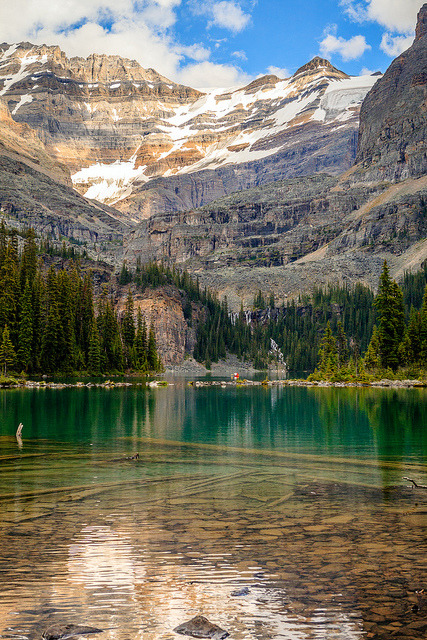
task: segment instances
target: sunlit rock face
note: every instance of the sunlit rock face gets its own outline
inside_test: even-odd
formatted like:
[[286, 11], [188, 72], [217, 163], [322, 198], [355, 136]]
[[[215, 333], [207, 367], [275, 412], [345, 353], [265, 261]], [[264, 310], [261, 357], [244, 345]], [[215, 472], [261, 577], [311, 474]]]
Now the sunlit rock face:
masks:
[[136, 62], [116, 56], [92, 55], [87, 58], [67, 58], [59, 48], [21, 43], [17, 45], [0, 44], [0, 92], [17, 122], [25, 122], [35, 129], [51, 154], [69, 167], [75, 188], [88, 197], [121, 208], [139, 220], [157, 212], [180, 210], [202, 205], [228, 193], [285, 177], [311, 174], [322, 171], [337, 175], [350, 167], [355, 158], [359, 108], [364, 96], [377, 80], [376, 76], [350, 77], [335, 68], [326, 60], [315, 58], [286, 80], [271, 75], [259, 78], [243, 88], [219, 89], [205, 93], [174, 83], [151, 69], [145, 70]]
[[68, 238], [79, 244], [85, 244], [90, 252], [94, 244], [100, 248], [100, 243], [108, 245], [110, 260], [116, 260], [124, 234], [133, 226], [132, 220], [119, 212], [99, 203], [88, 201], [73, 189], [69, 169], [49, 153], [33, 128], [24, 123], [15, 123], [5, 101], [0, 96], [0, 217], [12, 218], [12, 225], [17, 228], [32, 226], [41, 235], [48, 235], [55, 241], [61, 242], [61, 238]]

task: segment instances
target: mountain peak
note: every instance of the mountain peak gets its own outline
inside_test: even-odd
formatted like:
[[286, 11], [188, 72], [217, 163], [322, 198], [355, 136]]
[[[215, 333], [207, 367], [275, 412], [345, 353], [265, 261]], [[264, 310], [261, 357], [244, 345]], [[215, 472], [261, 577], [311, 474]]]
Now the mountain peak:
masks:
[[417, 23], [415, 32], [416, 36], [416, 40], [417, 40], [424, 36], [427, 32], [427, 2], [421, 8], [418, 14], [417, 19]]
[[273, 74], [269, 75], [264, 75], [254, 80], [246, 86], [244, 88], [245, 92], [250, 93], [258, 90], [259, 88], [264, 87], [273, 86], [282, 80], [279, 77]]
[[310, 61], [304, 65], [299, 68], [292, 76], [295, 77], [303, 73], [307, 73], [315, 71], [323, 68], [335, 74], [342, 74], [343, 77], [348, 77], [348, 76], [336, 68], [326, 59], [316, 56]]

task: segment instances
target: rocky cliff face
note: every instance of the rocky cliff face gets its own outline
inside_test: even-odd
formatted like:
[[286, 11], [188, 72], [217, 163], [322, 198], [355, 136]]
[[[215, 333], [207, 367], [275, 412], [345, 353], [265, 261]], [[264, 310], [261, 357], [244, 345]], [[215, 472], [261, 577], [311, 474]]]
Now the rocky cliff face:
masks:
[[65, 163], [72, 173], [75, 188], [88, 197], [116, 206], [138, 220], [156, 212], [200, 206], [220, 196], [285, 176], [305, 175], [322, 171], [338, 174], [351, 166], [355, 157], [359, 110], [362, 99], [378, 78], [370, 76], [351, 78], [319, 57], [302, 67], [289, 79], [281, 80], [275, 76], [265, 76], [240, 89], [232, 91], [217, 90], [206, 94], [170, 81], [150, 69], [145, 71], [135, 62], [115, 56], [93, 56], [68, 59], [58, 47], [36, 46], [22, 42], [18, 45], [0, 45], [0, 92], [17, 122], [26, 123], [36, 130], [50, 154]]
[[[249, 305], [259, 288], [267, 294], [273, 290], [280, 299], [311, 290], [314, 284], [323, 285], [330, 281], [352, 282], [359, 279], [375, 288], [383, 260], [387, 259], [394, 276], [402, 275], [405, 268], [417, 268], [427, 256], [427, 176], [425, 131], [427, 38], [426, 34], [427, 8], [426, 4], [420, 12], [416, 40], [411, 48], [394, 61], [384, 76], [371, 90], [362, 105], [358, 156], [359, 164], [339, 177], [318, 176], [275, 182], [267, 186], [246, 190], [200, 208], [177, 214], [171, 205], [169, 212], [156, 214], [135, 229], [128, 239], [126, 254], [129, 260], [166, 258], [186, 266], [206, 284], [226, 295], [231, 305], [238, 309], [242, 300]], [[174, 184], [178, 198], [183, 187], [176, 176]], [[202, 188], [196, 183], [197, 176], [193, 176], [193, 189]], [[157, 188], [166, 191], [164, 183], [158, 181]], [[227, 180], [226, 170], [222, 169], [221, 178]], [[213, 181], [211, 189], [222, 188]], [[241, 166], [232, 168], [238, 174]], [[310, 67], [301, 73], [311, 73]]]
[[[168, 366], [181, 364], [186, 356], [192, 354], [196, 341], [196, 332], [194, 326], [190, 326], [184, 316], [183, 306], [186, 300], [184, 293], [172, 286], [168, 285], [156, 289], [146, 288], [143, 293], [133, 291], [135, 323], [137, 319], [138, 308], [140, 309], [148, 328], [153, 321], [155, 330], [157, 349], [163, 365]], [[117, 311], [120, 317], [124, 312], [126, 305], [127, 295], [123, 292], [117, 303]], [[193, 316], [196, 321], [203, 310], [193, 303]]]
[[393, 181], [424, 175], [427, 171], [427, 93], [426, 89], [427, 77], [427, 4], [419, 12], [415, 41], [411, 47], [394, 60], [382, 78], [374, 86], [366, 97], [362, 105], [357, 160], [362, 166], [362, 171], [358, 173], [366, 180], [389, 180]]

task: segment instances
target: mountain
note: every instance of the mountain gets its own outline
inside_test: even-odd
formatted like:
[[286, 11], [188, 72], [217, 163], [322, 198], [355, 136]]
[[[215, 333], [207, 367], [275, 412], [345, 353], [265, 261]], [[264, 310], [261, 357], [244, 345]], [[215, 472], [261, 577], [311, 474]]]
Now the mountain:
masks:
[[[43, 224], [43, 206], [58, 216], [66, 213], [68, 226], [55, 227], [56, 235], [71, 233], [84, 217], [67, 202], [72, 193], [86, 212], [86, 224], [94, 230], [101, 219], [106, 233], [115, 225], [125, 243], [124, 257], [131, 264], [164, 258], [187, 268], [205, 284], [227, 296], [232, 307], [249, 304], [258, 290], [275, 292], [279, 298], [291, 297], [329, 281], [353, 282], [358, 279], [375, 287], [385, 257], [395, 277], [427, 258], [427, 194], [425, 122], [427, 4], [420, 10], [415, 43], [394, 61], [384, 76], [349, 77], [321, 58], [315, 58], [287, 80], [267, 75], [242, 88], [205, 93], [171, 82], [154, 71], [142, 69], [136, 62], [109, 55], [69, 59], [56, 47], [36, 47], [27, 43], [0, 46], [0, 92], [14, 120], [9, 129], [23, 126], [33, 153], [39, 158], [38, 168], [21, 159], [26, 177], [30, 170], [55, 181], [55, 187], [45, 184], [35, 199], [38, 187], [27, 189], [25, 198], [37, 200], [39, 223]], [[103, 204], [87, 200], [69, 188], [67, 170], [81, 193], [104, 200]], [[12, 190], [17, 199], [23, 188], [16, 180]], [[49, 205], [50, 192], [58, 194], [57, 206]], [[6, 179], [3, 200], [11, 192]]]
[[379, 76], [350, 77], [332, 66], [328, 61], [317, 57], [299, 69], [291, 78], [284, 80], [272, 75], [259, 78], [245, 87], [204, 93], [172, 82], [151, 69], [145, 70], [137, 62], [114, 56], [92, 55], [87, 58], [67, 58], [59, 48], [21, 43], [17, 45], [0, 44], [0, 92], [17, 122], [27, 124], [35, 130], [51, 155], [70, 169], [74, 186], [82, 195], [116, 207], [138, 221], [158, 212], [180, 211], [202, 205], [224, 195], [285, 177], [308, 175], [324, 171], [336, 176], [351, 167], [355, 159], [359, 111], [362, 100]]
[[383, 261], [387, 259], [394, 277], [401, 277], [405, 269], [416, 268], [427, 258], [426, 92], [427, 70], [427, 4], [420, 10], [415, 43], [396, 59], [367, 95], [362, 103], [356, 165], [338, 177], [323, 175], [280, 181], [231, 195], [202, 207], [180, 213], [166, 212], [155, 215], [135, 228], [128, 238], [125, 255], [128, 260], [165, 258], [185, 266], [199, 277], [202, 283], [210, 286], [227, 296], [232, 307], [239, 308], [241, 301], [249, 305], [260, 288], [265, 294], [273, 290], [280, 300], [311, 290], [314, 284], [323, 285], [330, 281], [351, 282], [359, 280], [375, 288]]
[[6, 105], [0, 98], [0, 212], [2, 216], [11, 220], [12, 226], [26, 228], [31, 225], [40, 233], [60, 243], [63, 238], [85, 246], [89, 255], [105, 257], [108, 253], [110, 260], [120, 260], [123, 235], [131, 229], [132, 223], [125, 215], [99, 203], [88, 201], [73, 189], [69, 170], [48, 153], [46, 148], [37, 135], [27, 124], [15, 123]]

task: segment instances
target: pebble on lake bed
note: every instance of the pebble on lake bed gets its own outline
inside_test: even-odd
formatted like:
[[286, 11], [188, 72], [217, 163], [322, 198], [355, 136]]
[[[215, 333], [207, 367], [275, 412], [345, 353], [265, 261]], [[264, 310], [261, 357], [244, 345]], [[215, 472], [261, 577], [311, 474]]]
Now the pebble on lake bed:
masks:
[[73, 624], [69, 624], [65, 625], [55, 625], [50, 627], [43, 632], [42, 636], [43, 640], [63, 640], [74, 637], [80, 635], [95, 634], [100, 633], [104, 630], [98, 628], [86, 626], [77, 625]]
[[218, 626], [212, 623], [206, 618], [204, 616], [198, 615], [187, 622], [183, 623], [174, 629], [174, 632], [184, 635], [186, 635], [197, 638], [208, 638], [214, 640], [223, 640], [229, 636], [229, 633]]
[[250, 592], [249, 588], [248, 587], [244, 587], [242, 588], [231, 592], [231, 596], [236, 597], [248, 595]]

